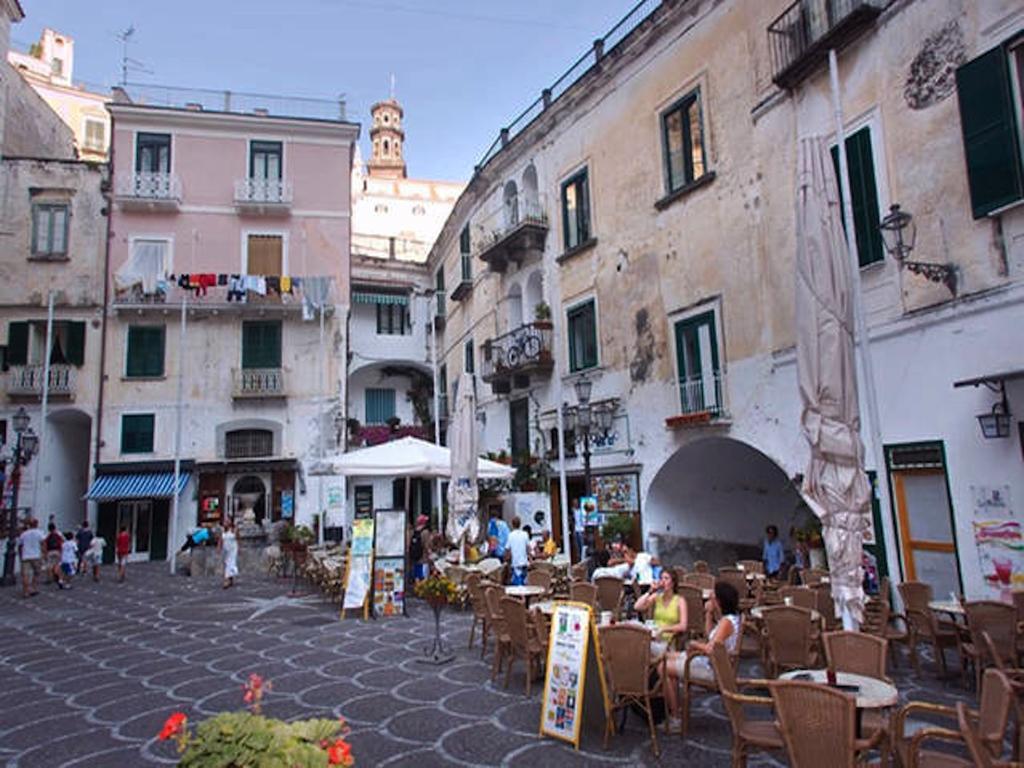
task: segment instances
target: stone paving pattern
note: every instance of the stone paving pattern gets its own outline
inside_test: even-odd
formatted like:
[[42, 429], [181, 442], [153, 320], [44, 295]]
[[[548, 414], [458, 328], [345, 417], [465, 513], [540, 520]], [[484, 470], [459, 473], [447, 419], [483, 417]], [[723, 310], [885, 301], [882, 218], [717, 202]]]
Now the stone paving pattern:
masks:
[[[174, 747], [154, 738], [169, 713], [182, 710], [194, 721], [241, 706], [242, 686], [250, 673], [257, 672], [273, 683], [265, 702], [265, 714], [286, 719], [345, 716], [350, 723], [357, 765], [399, 766], [582, 765], [729, 765], [730, 729], [717, 696], [700, 695], [695, 702], [689, 741], [659, 731], [661, 762], [654, 757], [646, 728], [640, 717], [629, 715], [625, 730], [604, 751], [599, 740], [589, 740], [578, 753], [569, 745], [539, 737], [540, 683], [528, 699], [524, 694], [523, 664], [518, 662], [508, 689], [490, 682], [490, 655], [481, 661], [479, 645], [466, 649], [471, 613], [449, 612], [443, 617], [447, 640], [458, 654], [454, 662], [438, 668], [416, 662], [433, 630], [433, 613], [418, 600], [410, 603], [409, 617], [375, 621], [350, 618], [339, 621], [337, 609], [317, 596], [289, 597], [290, 583], [265, 578], [244, 580], [231, 590], [221, 590], [219, 580], [169, 576], [163, 563], [131, 564], [127, 583], [117, 584], [109, 567], [98, 584], [79, 576], [72, 590], [60, 591], [49, 585], [29, 601], [20, 598], [20, 588], [0, 591], [0, 764], [11, 766], [138, 766], [175, 763]], [[974, 700], [956, 681], [938, 682], [928, 661], [919, 680], [904, 662], [893, 673], [904, 698], [939, 701]], [[784, 765], [784, 761], [757, 755], [750, 765]], [[744, 661], [743, 675], [758, 676], [755, 663]]]

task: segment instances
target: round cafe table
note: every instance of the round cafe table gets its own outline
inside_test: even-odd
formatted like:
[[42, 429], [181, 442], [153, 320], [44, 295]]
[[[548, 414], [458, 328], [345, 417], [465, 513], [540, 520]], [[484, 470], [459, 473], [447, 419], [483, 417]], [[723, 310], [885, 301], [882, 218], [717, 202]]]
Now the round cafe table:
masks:
[[523, 599], [528, 608], [531, 598], [535, 598], [544, 594], [546, 590], [539, 586], [524, 585], [520, 586], [505, 586], [505, 594], [510, 597], [519, 598]]
[[[750, 615], [757, 620], [762, 620], [765, 607], [780, 607], [778, 606], [756, 606], [750, 609]], [[811, 621], [817, 622], [820, 618], [819, 611], [811, 609]]]
[[965, 610], [963, 606], [959, 601], [947, 600], [935, 600], [929, 602], [928, 606], [932, 611], [949, 614], [954, 618], [961, 618], [965, 616]]
[[[838, 672], [836, 676], [837, 686], [841, 689], [845, 686], [852, 688], [848, 692], [855, 696], [857, 709], [879, 709], [895, 706], [898, 702], [898, 692], [895, 686], [886, 681], [871, 677], [850, 673]], [[827, 669], [804, 669], [791, 671], [780, 675], [779, 679], [811, 682], [823, 685], [827, 684]]]

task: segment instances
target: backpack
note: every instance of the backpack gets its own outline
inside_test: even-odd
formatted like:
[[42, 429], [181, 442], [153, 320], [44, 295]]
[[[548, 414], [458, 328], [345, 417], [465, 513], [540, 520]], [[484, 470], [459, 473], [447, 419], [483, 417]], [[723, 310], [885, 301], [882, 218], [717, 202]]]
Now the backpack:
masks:
[[423, 556], [424, 551], [421, 533], [420, 529], [414, 529], [411, 537], [409, 555], [410, 559], [414, 562], [419, 562]]

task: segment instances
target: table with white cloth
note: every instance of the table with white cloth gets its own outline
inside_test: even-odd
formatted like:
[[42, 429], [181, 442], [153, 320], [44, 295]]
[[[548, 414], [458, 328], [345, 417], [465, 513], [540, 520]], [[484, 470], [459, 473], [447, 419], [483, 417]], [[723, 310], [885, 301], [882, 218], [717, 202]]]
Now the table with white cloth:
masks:
[[545, 594], [546, 590], [542, 587], [538, 586], [526, 585], [516, 586], [505, 586], [505, 594], [510, 597], [522, 599], [529, 608], [530, 598], [535, 598]]

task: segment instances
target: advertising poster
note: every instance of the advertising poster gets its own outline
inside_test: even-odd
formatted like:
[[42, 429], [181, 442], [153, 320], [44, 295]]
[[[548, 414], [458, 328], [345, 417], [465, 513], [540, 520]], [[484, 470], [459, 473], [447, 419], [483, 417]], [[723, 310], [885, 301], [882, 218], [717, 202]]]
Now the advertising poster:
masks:
[[353, 521], [352, 530], [352, 545], [351, 554], [354, 556], [367, 556], [371, 554], [373, 550], [374, 534], [374, 520], [371, 518], [360, 518]]
[[393, 558], [377, 559], [374, 564], [374, 590], [373, 611], [376, 618], [384, 617], [401, 616], [404, 612], [404, 558]]
[[543, 692], [541, 720], [541, 733], [577, 744], [579, 740], [583, 695], [584, 677], [590, 628], [590, 609], [586, 606], [561, 603], [556, 605], [552, 619], [548, 661]]
[[638, 476], [633, 474], [599, 476], [594, 478], [594, 486], [598, 509], [601, 513], [610, 514], [633, 513], [639, 512]]
[[281, 516], [285, 519], [291, 519], [294, 514], [294, 492], [290, 490], [283, 490], [281, 493]]
[[342, 610], [364, 607], [371, 584], [374, 534], [374, 520], [370, 518], [361, 518], [353, 521], [352, 538]]
[[581, 508], [584, 514], [585, 525], [588, 527], [601, 525], [601, 515], [598, 506], [597, 496], [585, 496], [580, 499]]
[[1015, 588], [1024, 588], [1024, 538], [1019, 520], [973, 520], [974, 539], [978, 553], [980, 569], [986, 585], [994, 595], [1001, 599], [1010, 600], [1010, 592]]

